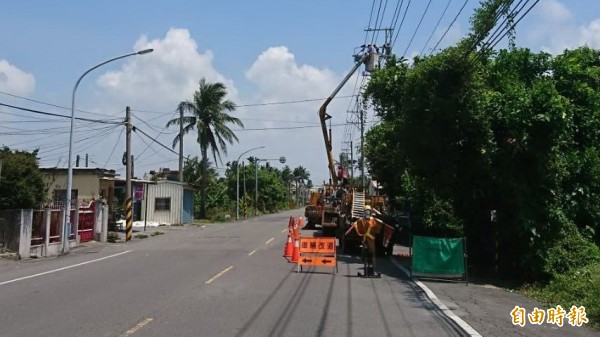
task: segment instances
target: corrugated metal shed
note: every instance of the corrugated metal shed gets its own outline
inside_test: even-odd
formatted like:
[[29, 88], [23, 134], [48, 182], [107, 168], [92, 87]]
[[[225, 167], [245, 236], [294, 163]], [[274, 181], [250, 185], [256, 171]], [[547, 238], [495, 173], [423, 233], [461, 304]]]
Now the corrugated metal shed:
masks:
[[[179, 224], [191, 223], [193, 220], [193, 193], [188, 192], [192, 189], [188, 185], [172, 181], [159, 181], [154, 185], [148, 185], [148, 190], [147, 195], [148, 199], [147, 206], [148, 207], [147, 216], [147, 221], [155, 221], [160, 223]], [[142, 202], [142, 218], [145, 213], [146, 202]], [[191, 203], [192, 210], [189, 209]], [[168, 203], [168, 209], [165, 207]]]

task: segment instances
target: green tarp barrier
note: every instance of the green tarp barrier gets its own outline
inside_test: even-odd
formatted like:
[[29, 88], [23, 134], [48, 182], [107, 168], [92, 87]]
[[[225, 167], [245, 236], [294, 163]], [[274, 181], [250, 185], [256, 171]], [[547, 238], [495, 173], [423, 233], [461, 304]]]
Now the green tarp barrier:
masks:
[[437, 238], [418, 236], [413, 236], [412, 259], [412, 270], [413, 274], [432, 274], [442, 276], [452, 276], [450, 277], [462, 276], [465, 274], [464, 253], [464, 243], [462, 238]]

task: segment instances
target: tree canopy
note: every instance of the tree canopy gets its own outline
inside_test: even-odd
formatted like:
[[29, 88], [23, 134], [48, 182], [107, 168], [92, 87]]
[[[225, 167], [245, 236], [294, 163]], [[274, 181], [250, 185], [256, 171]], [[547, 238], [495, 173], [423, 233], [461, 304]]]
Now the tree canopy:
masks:
[[0, 209], [28, 209], [40, 207], [42, 204], [46, 195], [46, 188], [42, 174], [39, 169], [37, 158], [37, 151], [30, 152], [11, 150], [5, 146], [0, 152], [2, 157], [0, 169]]
[[[417, 231], [438, 235], [465, 236], [470, 239], [473, 260], [483, 266], [492, 262], [494, 241], [498, 241], [501, 252], [501, 266], [504, 272], [532, 275], [545, 275], [585, 263], [584, 254], [597, 258], [598, 222], [600, 215], [600, 133], [600, 51], [583, 47], [554, 56], [525, 49], [502, 50], [482, 58], [479, 54], [464, 58], [464, 48], [459, 45], [429, 57], [417, 58], [410, 64], [404, 60], [391, 59], [384, 68], [373, 76], [365, 92], [382, 122], [368, 132], [365, 154], [373, 177], [384, 184], [391, 195], [412, 201]], [[492, 210], [497, 215], [495, 224], [489, 220]]]

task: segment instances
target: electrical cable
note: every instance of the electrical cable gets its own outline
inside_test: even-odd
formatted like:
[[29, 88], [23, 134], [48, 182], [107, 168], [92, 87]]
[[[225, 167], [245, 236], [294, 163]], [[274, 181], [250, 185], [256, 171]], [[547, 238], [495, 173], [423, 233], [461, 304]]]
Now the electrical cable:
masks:
[[373, 30], [372, 38], [371, 40], [371, 44], [373, 44], [375, 39], [375, 33], [378, 25], [379, 17], [381, 9], [382, 0], [379, 0], [379, 4], [378, 11], [375, 23], [375, 30]]
[[[3, 106], [23, 111], [26, 111], [38, 114], [65, 118], [71, 118], [71, 116], [63, 115], [54, 113], [46, 112], [38, 110], [25, 108], [7, 104], [3, 103], [0, 103], [0, 106]], [[79, 117], [74, 117], [74, 119], [91, 122], [97, 123], [112, 124], [122, 125], [123, 123], [124, 122], [120, 122], [105, 120], [96, 120], [87, 118]]]
[[[367, 28], [372, 28], [370, 27], [372, 20], [375, 3], [375, 0], [372, 1], [372, 6], [369, 21]], [[366, 45], [368, 40], [369, 31], [367, 29], [366, 31], [364, 45]]]
[[445, 15], [449, 6], [452, 2], [452, 0], [449, 0], [444, 9], [442, 13], [432, 31], [432, 32], [424, 45], [422, 51], [421, 49], [420, 55], [423, 55], [426, 48], [431, 39], [435, 33], [441, 21]]
[[399, 33], [405, 20], [406, 16], [410, 6], [412, 0], [409, 0], [402, 19], [398, 28], [398, 30], [396, 33], [396, 35], [392, 43], [391, 48], [394, 46], [399, 35]]
[[118, 145], [123, 133], [124, 133], [125, 129], [123, 128], [119, 134], [119, 135], [116, 142], [114, 147], [113, 148], [106, 161], [103, 167], [107, 167], [108, 162], [109, 162], [113, 155], [115, 150]]
[[429, 0], [425, 10], [409, 42], [403, 54], [405, 56], [408, 51], [417, 32], [424, 18], [427, 13], [429, 8], [432, 1], [433, 0]]
[[452, 21], [440, 38], [438, 41], [432, 49], [428, 56], [431, 56], [436, 49], [454, 24], [462, 12], [469, 0], [465, 0], [462, 6], [459, 10], [457, 14]]
[[[70, 107], [66, 107], [55, 104], [32, 99], [2, 91], [0, 89], [0, 94], [4, 94], [4, 95], [12, 97], [17, 98], [36, 103], [40, 104], [54, 107], [70, 111], [71, 109]], [[74, 110], [78, 112], [90, 114], [97, 115], [105, 117], [111, 117], [108, 115], [76, 109]]]

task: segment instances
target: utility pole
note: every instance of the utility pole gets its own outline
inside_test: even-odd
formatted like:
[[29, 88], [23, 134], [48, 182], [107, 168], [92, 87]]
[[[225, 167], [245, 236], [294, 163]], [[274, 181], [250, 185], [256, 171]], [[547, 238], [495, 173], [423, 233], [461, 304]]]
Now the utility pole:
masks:
[[132, 129], [131, 118], [131, 113], [130, 108], [128, 105], [126, 108], [126, 116], [125, 120], [126, 128], [126, 192], [125, 208], [126, 228], [126, 241], [131, 240], [132, 234], [132, 184], [131, 180], [132, 168], [131, 143], [131, 133]]
[[353, 142], [351, 139], [350, 144], [350, 149], [351, 167], [351, 179], [353, 185], [354, 175], [354, 159], [353, 153], [354, 155], [353, 146]]
[[183, 182], [183, 109], [179, 109], [180, 115], [180, 130], [179, 137], [180, 135], [179, 144], [179, 180], [182, 184]]
[[361, 173], [361, 182], [362, 188], [364, 193], [366, 193], [365, 187], [366, 185], [365, 181], [364, 166], [364, 109], [360, 108], [360, 124], [361, 140], [360, 149], [361, 155], [360, 159]]

